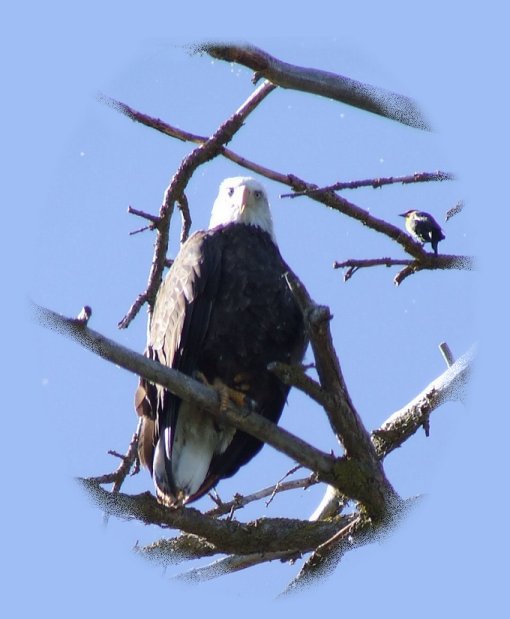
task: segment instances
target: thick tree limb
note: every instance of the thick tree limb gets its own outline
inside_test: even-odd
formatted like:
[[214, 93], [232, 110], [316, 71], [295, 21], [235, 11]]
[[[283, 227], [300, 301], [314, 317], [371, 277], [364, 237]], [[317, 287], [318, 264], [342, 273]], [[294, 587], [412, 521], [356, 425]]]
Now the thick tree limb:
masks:
[[345, 77], [341, 75], [325, 71], [297, 66], [282, 61], [255, 46], [247, 45], [205, 43], [191, 47], [196, 52], [205, 52], [214, 58], [243, 65], [255, 71], [255, 81], [263, 77], [283, 88], [302, 91], [332, 99], [385, 117], [415, 128], [430, 130], [430, 127], [416, 104], [411, 98]]
[[336, 476], [341, 473], [347, 478], [351, 466], [320, 451], [294, 435], [247, 408], [239, 409], [232, 404], [225, 410], [220, 407], [217, 392], [212, 388], [178, 371], [163, 365], [123, 346], [89, 328], [81, 321], [64, 317], [48, 309], [36, 306], [35, 310], [38, 321], [43, 325], [71, 338], [101, 357], [152, 382], [165, 387], [184, 400], [191, 400], [201, 408], [222, 421], [251, 434], [260, 440], [271, 445], [297, 462], [317, 473], [321, 479], [335, 485]]
[[[329, 327], [324, 331], [324, 309], [314, 305], [307, 322], [312, 325], [311, 342], [320, 342], [316, 358], [319, 377], [324, 381], [323, 388], [337, 390], [328, 392], [328, 412], [338, 416], [335, 422], [342, 424], [340, 437], [348, 455], [342, 458], [336, 458], [321, 451], [248, 408], [240, 409], [230, 403], [226, 410], [220, 408], [218, 394], [214, 389], [181, 373], [118, 344], [87, 327], [86, 323], [77, 319], [69, 319], [45, 308], [36, 307], [36, 315], [41, 324], [73, 339], [96, 354], [152, 382], [167, 388], [182, 399], [193, 401], [202, 409], [222, 421], [251, 434], [263, 442], [267, 443], [317, 474], [318, 479], [336, 487], [340, 492], [363, 503], [370, 515], [376, 519], [382, 518], [398, 497], [385, 477], [381, 464], [373, 454], [373, 447], [370, 440], [364, 452], [357, 441], [364, 441], [365, 430], [354, 410], [347, 412], [352, 404], [347, 405], [348, 395], [343, 380], [337, 384], [339, 368], [332, 369], [328, 366], [334, 358]], [[303, 287], [296, 295], [308, 295]], [[340, 415], [334, 407], [344, 407]], [[299, 280], [293, 279], [293, 290]], [[354, 421], [348, 417], [355, 414]], [[317, 329], [318, 337], [312, 331]]]
[[220, 553], [249, 554], [258, 553], [262, 547], [268, 552], [279, 552], [291, 549], [302, 552], [310, 551], [336, 533], [346, 523], [341, 517], [338, 521], [306, 522], [297, 519], [279, 518], [264, 518], [247, 523], [208, 517], [195, 508], [187, 507], [172, 510], [162, 505], [148, 492], [136, 495], [129, 495], [122, 493], [113, 494], [105, 490], [97, 483], [83, 478], [81, 482], [91, 498], [106, 512], [121, 518], [136, 519], [145, 523], [167, 528], [177, 529], [203, 538]]
[[189, 560], [199, 559], [213, 556], [220, 553], [215, 545], [209, 542], [203, 537], [195, 535], [191, 533], [181, 533], [178, 537], [170, 538], [163, 538], [144, 546], [135, 545], [135, 551], [141, 556], [146, 559], [165, 566], [180, 563]]
[[378, 460], [369, 436], [351, 400], [333, 343], [329, 324], [332, 317], [327, 307], [317, 305], [311, 298], [305, 287], [290, 270], [285, 277], [302, 311], [309, 335], [321, 388], [324, 395], [323, 406], [335, 434], [345, 450], [346, 459], [356, 463], [357, 467], [356, 473], [359, 477], [355, 492], [345, 493], [359, 500], [363, 503], [372, 518], [381, 519], [393, 510], [394, 503], [398, 500], [398, 496], [385, 476], [383, 468]]

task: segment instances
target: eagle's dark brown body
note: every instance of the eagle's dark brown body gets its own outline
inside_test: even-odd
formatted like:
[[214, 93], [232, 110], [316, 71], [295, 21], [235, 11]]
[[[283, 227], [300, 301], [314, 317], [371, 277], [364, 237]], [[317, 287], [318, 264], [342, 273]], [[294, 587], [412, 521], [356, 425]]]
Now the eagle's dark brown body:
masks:
[[[278, 422], [289, 391], [266, 367], [272, 361], [296, 363], [302, 360], [307, 345], [302, 316], [284, 278], [286, 266], [269, 233], [253, 225], [231, 223], [194, 234], [183, 246], [158, 293], [150, 326], [147, 351], [148, 356], [192, 376], [203, 375], [211, 384], [217, 379], [231, 388], [242, 389], [255, 404], [259, 413], [274, 422]], [[212, 417], [184, 402], [166, 390], [142, 380], [137, 396], [137, 410], [144, 416], [140, 444], [141, 459], [152, 473], [159, 499], [169, 505], [178, 505], [199, 498], [222, 478], [232, 476], [261, 449], [262, 445], [256, 438], [231, 428], [219, 427]]]

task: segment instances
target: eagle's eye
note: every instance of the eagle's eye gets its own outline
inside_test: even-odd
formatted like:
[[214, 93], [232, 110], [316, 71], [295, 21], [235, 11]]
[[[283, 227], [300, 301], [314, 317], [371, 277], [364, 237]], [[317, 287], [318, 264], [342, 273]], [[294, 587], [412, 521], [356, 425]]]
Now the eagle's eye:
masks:
[[255, 190], [254, 192], [254, 196], [256, 200], [258, 200], [262, 198], [263, 192], [259, 190]]
[[233, 187], [229, 187], [228, 190], [228, 196], [231, 197], [234, 193], [234, 189]]

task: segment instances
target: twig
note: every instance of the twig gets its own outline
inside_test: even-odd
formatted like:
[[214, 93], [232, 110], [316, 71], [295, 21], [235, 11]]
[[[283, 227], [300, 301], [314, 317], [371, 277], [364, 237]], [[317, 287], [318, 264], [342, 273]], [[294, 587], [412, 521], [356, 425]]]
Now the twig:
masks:
[[270, 486], [251, 494], [243, 496], [237, 493], [232, 500], [227, 502], [223, 502], [216, 507], [206, 512], [207, 515], [217, 517], [222, 515], [229, 514], [234, 510], [240, 509], [248, 504], [265, 498], [274, 494], [287, 491], [301, 488], [305, 489], [318, 483], [317, 476], [313, 473], [305, 478], [283, 482], [279, 482], [275, 485]]
[[214, 58], [243, 65], [255, 71], [254, 81], [263, 77], [283, 88], [303, 91], [336, 100], [347, 104], [391, 119], [415, 128], [430, 130], [430, 127], [416, 104], [411, 98], [351, 79], [341, 75], [320, 70], [301, 67], [284, 62], [256, 47], [248, 45], [206, 43], [190, 47], [194, 52], [205, 52]]
[[266, 507], [267, 507], [271, 504], [284, 481], [288, 477], [295, 473], [295, 472], [301, 468], [301, 465], [296, 465], [289, 470], [283, 477], [278, 480], [274, 487], [273, 491], [265, 503]]
[[[234, 135], [241, 127], [246, 118], [276, 86], [268, 82], [264, 82], [261, 86], [257, 88], [243, 104], [228, 120], [223, 123], [209, 139], [184, 158], [166, 190], [159, 214], [159, 219], [153, 259], [145, 291], [140, 295], [124, 317], [119, 323], [119, 328], [127, 328], [145, 301], [149, 302], [149, 309], [152, 308], [162, 278], [168, 247], [170, 222], [175, 202], [180, 203], [182, 208], [184, 191], [194, 172], [198, 167], [221, 153], [223, 145], [231, 140]], [[185, 225], [182, 233], [185, 234]], [[181, 212], [185, 213], [185, 208]]]
[[130, 206], [128, 206], [127, 212], [134, 215], [150, 221], [153, 225], [153, 228], [157, 226], [160, 222], [160, 217], [156, 216], [140, 210], [134, 208]]
[[408, 265], [413, 261], [401, 259], [394, 259], [387, 257], [383, 258], [373, 259], [350, 259], [342, 262], [336, 261], [333, 264], [333, 268], [335, 269], [346, 268], [343, 278], [346, 283], [359, 269], [375, 266], [384, 266], [388, 267], [398, 265]]
[[[141, 424], [138, 422], [137, 430], [135, 432], [132, 437], [125, 455], [110, 449], [107, 453], [122, 460], [115, 472], [100, 476], [89, 478], [92, 481], [99, 484], [113, 484], [111, 492], [118, 492], [126, 478], [137, 461], [138, 438]], [[132, 474], [136, 474], [139, 470], [135, 467]]]
[[380, 188], [384, 186], [398, 183], [407, 184], [437, 181], [454, 180], [455, 178], [453, 174], [446, 172], [438, 171], [433, 173], [423, 172], [418, 172], [410, 175], [393, 177], [382, 177], [344, 182], [338, 182], [328, 186], [289, 193], [280, 194], [280, 198], [294, 198], [313, 195], [314, 193], [328, 191], [337, 191], [351, 189], [356, 189], [364, 187]]
[[129, 213], [147, 220], [151, 222], [149, 225], [140, 228], [130, 232], [130, 236], [144, 232], [148, 230], [153, 230], [156, 228], [160, 221], [159, 217], [134, 208], [129, 205], [127, 212]]
[[454, 216], [461, 212], [465, 206], [463, 201], [459, 201], [456, 205], [447, 211], [445, 219], [446, 222]]

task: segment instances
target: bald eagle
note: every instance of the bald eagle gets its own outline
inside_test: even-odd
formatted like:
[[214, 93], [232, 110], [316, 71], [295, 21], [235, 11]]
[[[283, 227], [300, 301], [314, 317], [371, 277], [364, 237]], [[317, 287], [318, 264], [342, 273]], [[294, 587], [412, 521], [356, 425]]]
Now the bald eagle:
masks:
[[[267, 195], [262, 185], [253, 178], [236, 177], [223, 180], [213, 206], [209, 230], [195, 232], [183, 245], [158, 292], [149, 328], [146, 355], [168, 366], [213, 385], [221, 385], [250, 399], [255, 405], [257, 412], [273, 422], [278, 422], [290, 390], [267, 369], [269, 362], [278, 361], [292, 364], [302, 362], [307, 342], [302, 314], [284, 278], [287, 267], [277, 247]], [[259, 440], [230, 426], [223, 425], [192, 403], [183, 401], [165, 389], [141, 379], [136, 396], [136, 408], [142, 420], [139, 442], [139, 459], [151, 472], [159, 501], [170, 507], [177, 507], [198, 499], [224, 478], [232, 476], [258, 453], [263, 445]]]

